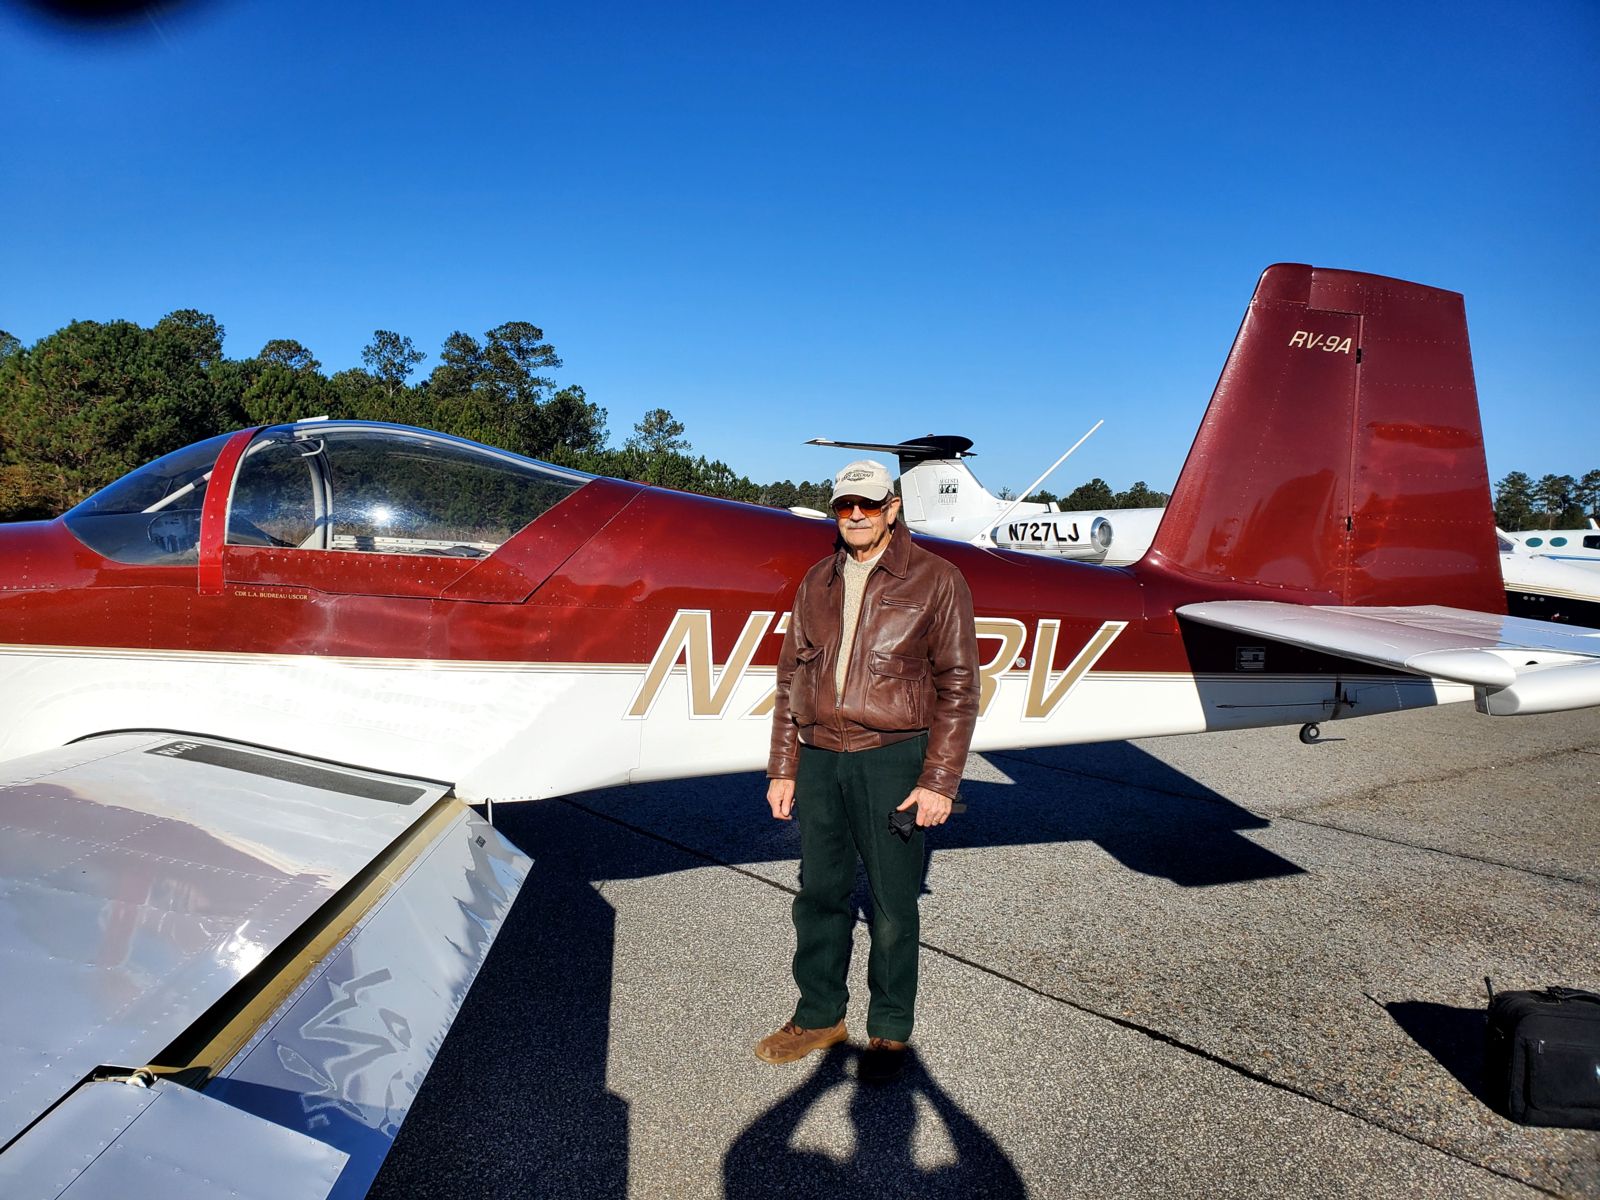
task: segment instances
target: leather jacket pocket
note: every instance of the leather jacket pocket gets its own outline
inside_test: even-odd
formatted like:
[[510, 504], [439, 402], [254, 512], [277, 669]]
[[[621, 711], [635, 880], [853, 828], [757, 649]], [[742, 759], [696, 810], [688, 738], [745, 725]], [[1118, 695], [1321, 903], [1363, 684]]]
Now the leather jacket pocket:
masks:
[[929, 665], [925, 658], [875, 650], [870, 656], [865, 707], [874, 716], [874, 724], [881, 728], [902, 730], [927, 728], [929, 721], [927, 697]]
[[822, 653], [822, 646], [801, 646], [796, 649], [796, 664], [790, 679], [789, 692], [789, 707], [791, 716], [795, 723], [801, 726], [815, 725], [817, 718], [817, 693], [819, 666], [817, 661]]

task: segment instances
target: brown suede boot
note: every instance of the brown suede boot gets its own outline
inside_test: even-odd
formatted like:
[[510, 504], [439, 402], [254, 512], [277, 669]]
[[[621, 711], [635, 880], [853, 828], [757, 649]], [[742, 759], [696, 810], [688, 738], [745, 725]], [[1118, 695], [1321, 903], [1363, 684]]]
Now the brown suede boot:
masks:
[[791, 1020], [756, 1045], [755, 1052], [757, 1057], [770, 1063], [783, 1064], [797, 1061], [815, 1050], [829, 1047], [847, 1040], [845, 1021], [841, 1019], [836, 1025], [818, 1029], [805, 1029], [798, 1026]]

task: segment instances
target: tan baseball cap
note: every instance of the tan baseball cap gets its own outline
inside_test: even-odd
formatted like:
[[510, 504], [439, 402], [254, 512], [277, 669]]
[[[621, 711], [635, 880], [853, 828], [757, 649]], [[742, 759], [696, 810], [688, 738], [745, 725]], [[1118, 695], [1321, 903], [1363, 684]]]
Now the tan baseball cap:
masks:
[[893, 494], [893, 484], [887, 468], [875, 460], [858, 460], [847, 465], [837, 473], [831, 499], [836, 500], [843, 496], [853, 496], [868, 500], [883, 500]]

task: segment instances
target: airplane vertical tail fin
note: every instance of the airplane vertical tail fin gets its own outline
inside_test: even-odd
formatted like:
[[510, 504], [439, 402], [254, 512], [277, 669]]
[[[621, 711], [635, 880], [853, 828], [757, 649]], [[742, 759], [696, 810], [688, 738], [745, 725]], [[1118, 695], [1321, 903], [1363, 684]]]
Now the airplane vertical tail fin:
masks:
[[941, 459], [930, 458], [901, 460], [900, 488], [907, 520], [917, 529], [939, 535], [947, 535], [946, 527], [964, 526], [986, 517], [992, 521], [1004, 504], [987, 491], [963, 460], [954, 457]]
[[1462, 296], [1456, 293], [1379, 276], [1281, 263], [1263, 272], [1145, 563], [1185, 578], [1232, 585], [1264, 585], [1309, 601], [1346, 605], [1443, 604], [1486, 611], [1504, 612], [1493, 515]]

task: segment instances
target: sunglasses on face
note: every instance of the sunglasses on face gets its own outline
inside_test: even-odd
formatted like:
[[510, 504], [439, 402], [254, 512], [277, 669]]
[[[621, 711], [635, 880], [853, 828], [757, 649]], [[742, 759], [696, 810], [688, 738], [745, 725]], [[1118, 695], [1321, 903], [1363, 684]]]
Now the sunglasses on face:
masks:
[[889, 498], [869, 501], [858, 497], [840, 497], [832, 502], [831, 509], [839, 517], [847, 517], [858, 508], [863, 516], [870, 517], [879, 515], [889, 503]]

